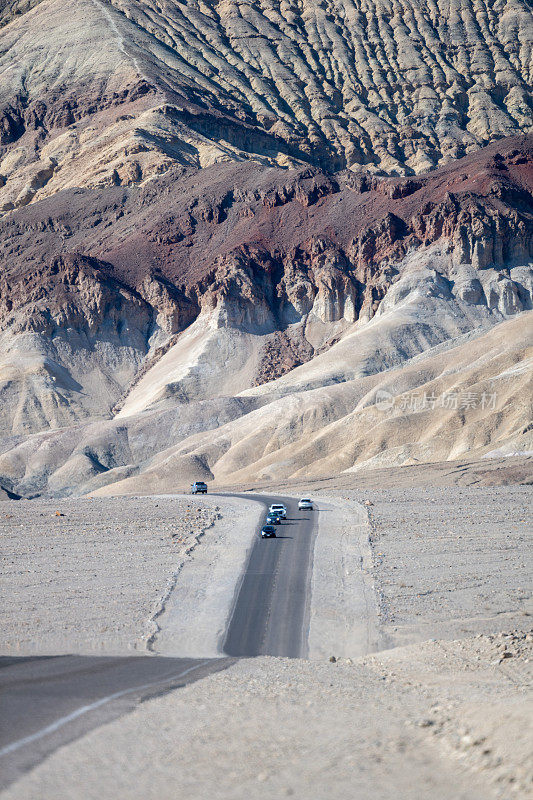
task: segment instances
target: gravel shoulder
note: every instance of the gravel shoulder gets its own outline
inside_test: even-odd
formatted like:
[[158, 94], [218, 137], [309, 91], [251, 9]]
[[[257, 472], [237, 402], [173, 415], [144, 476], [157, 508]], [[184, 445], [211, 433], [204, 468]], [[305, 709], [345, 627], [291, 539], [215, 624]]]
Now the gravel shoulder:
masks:
[[315, 505], [318, 522], [318, 534], [314, 549], [310, 604], [309, 655], [310, 659], [323, 659], [333, 654], [356, 657], [381, 649], [384, 645], [378, 622], [378, 607], [372, 572], [372, 553], [370, 545], [370, 527], [365, 508], [358, 503], [330, 497]]

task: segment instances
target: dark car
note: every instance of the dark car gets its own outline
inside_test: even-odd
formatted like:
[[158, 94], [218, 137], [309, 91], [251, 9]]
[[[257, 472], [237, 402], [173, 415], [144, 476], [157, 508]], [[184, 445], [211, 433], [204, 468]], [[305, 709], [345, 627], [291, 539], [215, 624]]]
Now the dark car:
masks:
[[275, 514], [268, 514], [266, 518], [266, 524], [269, 525], [277, 525], [281, 524], [281, 519], [279, 515]]
[[191, 487], [191, 494], [206, 493], [207, 493], [207, 484], [204, 482], [196, 481], [198, 482], [193, 483]]
[[276, 531], [274, 526], [272, 525], [264, 525], [261, 530], [261, 537], [264, 538], [276, 538]]

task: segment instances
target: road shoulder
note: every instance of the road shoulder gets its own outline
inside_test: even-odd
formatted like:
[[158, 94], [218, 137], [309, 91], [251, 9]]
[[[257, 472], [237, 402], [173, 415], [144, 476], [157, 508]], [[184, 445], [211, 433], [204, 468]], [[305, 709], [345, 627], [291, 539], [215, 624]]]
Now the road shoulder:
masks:
[[318, 535], [314, 547], [309, 636], [309, 658], [320, 659], [331, 656], [358, 657], [382, 648], [384, 644], [379, 632], [378, 619], [378, 607], [372, 575], [372, 556], [369, 539], [371, 529], [365, 508], [358, 502], [328, 496], [320, 498], [318, 505]]
[[259, 523], [264, 513], [263, 504], [250, 498], [246, 500], [229, 496], [211, 496], [211, 501], [217, 501], [223, 516], [211, 530], [209, 536], [203, 536], [201, 547], [194, 548], [183, 563], [168, 595], [163, 599], [160, 612], [157, 618], [157, 630], [152, 637], [151, 646], [152, 651], [164, 656], [215, 657], [222, 655], [222, 645], [235, 597]]

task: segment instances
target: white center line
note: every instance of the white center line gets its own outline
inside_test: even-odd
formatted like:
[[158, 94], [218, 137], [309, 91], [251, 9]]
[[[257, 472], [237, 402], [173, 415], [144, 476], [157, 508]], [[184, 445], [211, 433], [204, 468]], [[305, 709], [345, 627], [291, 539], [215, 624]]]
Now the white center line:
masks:
[[179, 674], [164, 676], [157, 681], [120, 691], [100, 699], [91, 704], [83, 706], [43, 728], [35, 733], [18, 740], [5, 747], [0, 750], [0, 757], [9, 754], [30, 743], [58, 730], [65, 725], [81, 716], [129, 693], [137, 691], [142, 691], [159, 685], [163, 682], [174, 680], [181, 678], [193, 671], [209, 664], [209, 660], [188, 668]]

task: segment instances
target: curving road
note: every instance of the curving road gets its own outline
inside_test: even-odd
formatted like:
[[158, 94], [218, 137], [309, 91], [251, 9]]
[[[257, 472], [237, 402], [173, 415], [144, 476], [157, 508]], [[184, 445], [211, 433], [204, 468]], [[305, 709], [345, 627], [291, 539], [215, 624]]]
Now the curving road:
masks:
[[180, 687], [231, 665], [237, 657], [249, 657], [264, 654], [276, 656], [303, 657], [307, 654], [307, 634], [309, 622], [309, 587], [316, 530], [316, 512], [297, 512], [297, 501], [290, 498], [253, 496], [267, 507], [271, 502], [283, 502], [288, 510], [287, 520], [277, 527], [278, 538], [263, 540], [257, 534], [249, 553], [246, 567], [238, 585], [223, 647], [226, 657], [211, 659], [167, 658], [156, 656], [108, 657], [73, 656], [69, 655], [19, 658], [0, 656], [0, 786], [5, 787], [59, 747], [94, 728], [128, 712], [145, 699]]

